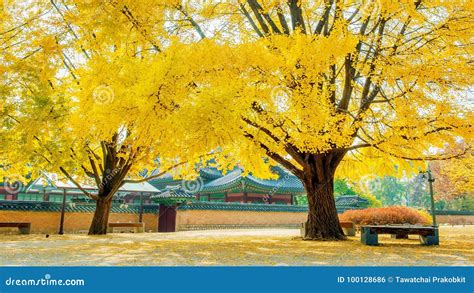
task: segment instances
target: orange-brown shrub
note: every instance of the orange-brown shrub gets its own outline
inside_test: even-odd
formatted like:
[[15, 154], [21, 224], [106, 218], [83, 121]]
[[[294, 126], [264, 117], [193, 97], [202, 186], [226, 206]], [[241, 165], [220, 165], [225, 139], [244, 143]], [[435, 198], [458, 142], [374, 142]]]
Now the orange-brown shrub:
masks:
[[340, 221], [350, 221], [356, 224], [382, 225], [387, 224], [417, 224], [426, 225], [430, 224], [429, 219], [415, 209], [401, 206], [389, 206], [391, 207], [375, 208], [369, 208], [361, 210], [349, 210], [340, 215], [339, 216]]

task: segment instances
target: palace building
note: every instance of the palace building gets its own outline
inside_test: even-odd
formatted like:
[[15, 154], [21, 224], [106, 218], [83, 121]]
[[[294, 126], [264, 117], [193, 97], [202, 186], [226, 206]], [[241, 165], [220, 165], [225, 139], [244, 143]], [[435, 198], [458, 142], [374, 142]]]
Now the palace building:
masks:
[[[299, 179], [278, 166], [273, 169], [275, 179], [260, 179], [237, 168], [225, 174], [216, 169], [207, 167], [200, 170], [199, 175], [195, 180], [178, 180], [169, 175], [148, 182], [136, 184], [124, 184], [117, 193], [112, 204], [110, 222], [135, 222], [144, 223], [147, 232], [169, 232], [191, 230], [280, 227], [281, 228], [298, 228], [307, 216], [307, 206], [298, 200], [304, 198], [305, 190]], [[35, 233], [50, 233], [63, 230], [69, 233], [86, 233], [95, 209], [94, 201], [85, 196], [72, 182], [62, 182], [50, 174], [45, 174], [24, 186], [17, 184], [0, 184], [0, 221], [28, 221]], [[357, 196], [338, 196], [335, 201], [339, 213], [349, 209], [360, 209], [368, 206], [368, 201]], [[97, 192], [95, 186], [82, 186], [91, 193]]]
[[264, 204], [278, 204], [295, 205], [297, 196], [305, 195], [305, 191], [303, 185], [297, 177], [279, 167], [274, 167], [273, 172], [277, 175], [277, 179], [260, 179], [250, 174], [245, 175], [242, 169], [236, 168], [224, 175], [219, 169], [209, 167], [201, 169], [198, 178], [190, 181], [176, 180], [169, 176], [164, 177], [150, 182], [157, 189], [166, 191], [167, 189], [179, 187], [183, 191], [193, 195], [196, 201], [253, 203]]
[[[297, 201], [305, 196], [305, 189], [297, 177], [280, 167], [273, 167], [272, 171], [276, 174], [276, 179], [261, 179], [249, 174], [245, 174], [243, 170], [237, 167], [225, 174], [216, 168], [207, 167], [199, 170], [199, 176], [194, 180], [182, 180], [174, 178], [169, 174], [150, 181], [138, 184], [126, 184], [118, 191], [114, 200], [115, 204], [165, 204], [201, 202], [286, 205], [294, 205], [305, 204]], [[64, 182], [57, 180], [53, 174], [44, 174], [43, 176], [31, 181], [25, 186], [15, 182], [13, 188], [0, 182], [0, 200], [13, 201], [54, 202], [61, 203], [65, 196], [65, 203], [89, 203], [93, 202], [70, 182]], [[368, 205], [366, 200], [357, 196], [345, 196], [336, 198], [336, 204], [340, 210], [357, 207], [362, 208]], [[83, 186], [87, 191], [94, 192], [95, 186]]]

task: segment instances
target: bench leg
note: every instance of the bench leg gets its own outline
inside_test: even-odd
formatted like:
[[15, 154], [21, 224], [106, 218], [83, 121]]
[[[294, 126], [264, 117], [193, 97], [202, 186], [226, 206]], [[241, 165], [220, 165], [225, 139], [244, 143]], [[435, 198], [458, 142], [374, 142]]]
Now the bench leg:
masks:
[[354, 228], [342, 228], [345, 235], [348, 236], [354, 236], [356, 235], [355, 230]]
[[361, 243], [367, 245], [374, 246], [378, 245], [378, 234], [376, 233], [371, 233], [370, 228], [363, 227], [361, 233]]
[[421, 236], [420, 234], [420, 240], [422, 244], [428, 246], [439, 245], [439, 236], [438, 229], [435, 229], [434, 234], [435, 235], [427, 236]]

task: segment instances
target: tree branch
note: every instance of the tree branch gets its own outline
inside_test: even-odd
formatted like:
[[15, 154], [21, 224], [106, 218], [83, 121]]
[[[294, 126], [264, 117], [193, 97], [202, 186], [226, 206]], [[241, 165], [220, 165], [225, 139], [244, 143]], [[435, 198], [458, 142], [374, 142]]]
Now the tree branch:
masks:
[[204, 32], [198, 23], [187, 13], [182, 6], [183, 5], [176, 5], [175, 7], [185, 16], [186, 20], [188, 20], [195, 29], [201, 38], [201, 39], [205, 39], [206, 37]]
[[59, 168], [64, 175], [80, 190], [87, 196], [95, 200], [99, 200], [98, 196], [97, 196], [86, 191], [71, 175], [61, 166]]

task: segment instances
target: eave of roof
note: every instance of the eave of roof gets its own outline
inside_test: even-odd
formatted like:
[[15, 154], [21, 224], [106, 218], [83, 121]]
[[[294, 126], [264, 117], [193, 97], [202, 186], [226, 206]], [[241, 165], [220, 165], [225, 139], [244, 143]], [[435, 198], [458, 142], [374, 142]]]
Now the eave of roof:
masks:
[[279, 193], [291, 193], [300, 194], [305, 192], [304, 187], [297, 177], [288, 173], [282, 178], [280, 175], [280, 178], [275, 180], [266, 180], [257, 178], [251, 175], [243, 176], [243, 170], [237, 169], [222, 177], [209, 182], [205, 183], [199, 193], [216, 193], [230, 191], [235, 189], [239, 190]]

